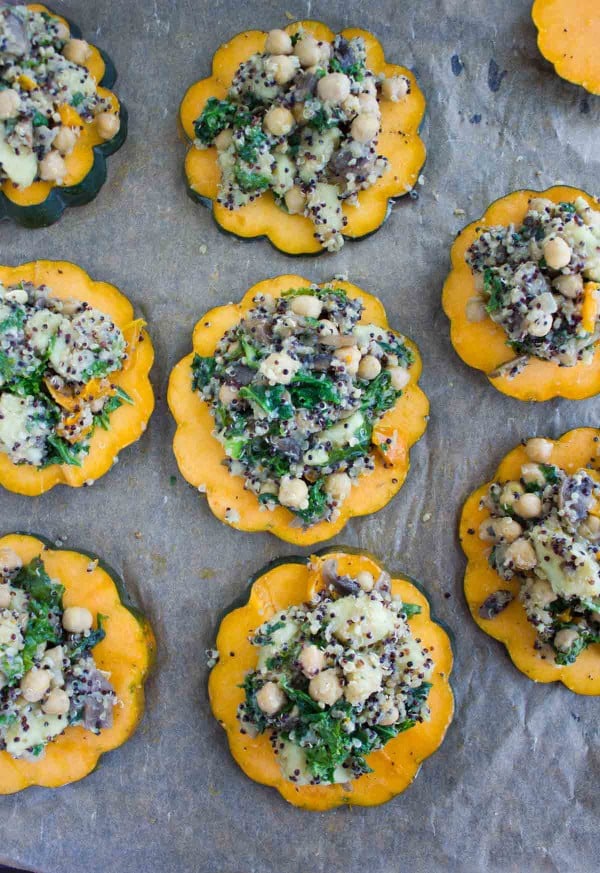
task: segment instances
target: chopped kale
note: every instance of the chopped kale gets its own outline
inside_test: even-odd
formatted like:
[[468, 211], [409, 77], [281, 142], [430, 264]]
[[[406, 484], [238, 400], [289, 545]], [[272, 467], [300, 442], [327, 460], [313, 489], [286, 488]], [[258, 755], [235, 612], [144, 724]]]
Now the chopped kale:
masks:
[[234, 173], [236, 181], [242, 191], [249, 193], [266, 190], [269, 186], [269, 178], [263, 174], [247, 170], [236, 164], [234, 169]]
[[215, 371], [216, 363], [214, 357], [205, 357], [195, 354], [192, 363], [192, 385], [194, 390], [201, 390], [207, 386]]
[[332, 403], [336, 404], [340, 402], [340, 397], [331, 379], [322, 374], [316, 376], [309, 372], [300, 370], [294, 377], [289, 387], [290, 396], [295, 407], [313, 409], [319, 402]]
[[82, 655], [88, 652], [102, 641], [106, 635], [103, 625], [108, 617], [98, 613], [97, 620], [97, 628], [91, 631], [86, 635], [81, 635], [80, 639], [74, 641], [72, 645], [69, 645], [68, 650], [69, 657], [72, 663], [80, 659]]
[[239, 397], [253, 402], [271, 417], [280, 420], [287, 420], [293, 417], [294, 413], [293, 406], [283, 397], [287, 389], [282, 385], [268, 386], [257, 384], [242, 387], [239, 392]]
[[236, 105], [227, 100], [220, 100], [214, 97], [210, 97], [207, 102], [200, 116], [194, 123], [194, 130], [196, 138], [206, 145], [211, 144], [215, 138], [220, 133], [225, 129], [233, 125], [238, 109]]
[[486, 305], [486, 309], [488, 313], [495, 312], [503, 308], [504, 294], [504, 284], [500, 277], [494, 274], [491, 269], [484, 270], [484, 290], [489, 296]]
[[243, 144], [237, 146], [237, 152], [240, 158], [247, 163], [251, 163], [256, 161], [260, 152], [268, 142], [268, 137], [260, 126], [252, 126], [244, 129], [243, 136]]
[[383, 370], [376, 378], [369, 382], [362, 380], [361, 385], [363, 392], [361, 400], [361, 410], [368, 413], [371, 418], [375, 418], [395, 405], [397, 398], [401, 396], [401, 392], [394, 389], [391, 383], [391, 377], [390, 372]]
[[296, 514], [303, 520], [306, 525], [311, 525], [322, 519], [325, 514], [327, 507], [327, 496], [324, 490], [324, 484], [323, 480], [319, 480], [310, 486], [308, 492], [308, 507], [303, 510], [296, 510]]
[[86, 455], [88, 448], [86, 444], [80, 442], [72, 444], [66, 440], [59, 436], [54, 434], [47, 437], [48, 453], [45, 458], [44, 465], [49, 466], [53, 464], [64, 464], [81, 467], [82, 463], [82, 455]]

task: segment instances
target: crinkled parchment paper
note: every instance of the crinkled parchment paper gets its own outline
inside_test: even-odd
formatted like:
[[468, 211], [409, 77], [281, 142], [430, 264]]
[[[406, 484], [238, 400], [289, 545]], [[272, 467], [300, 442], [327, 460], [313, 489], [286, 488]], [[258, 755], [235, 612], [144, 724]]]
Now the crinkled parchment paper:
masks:
[[[559, 79], [537, 51], [529, 0], [492, 3], [479, 0], [284, 0], [155, 0], [122, 2], [71, 0], [55, 6], [81, 25], [86, 37], [109, 51], [120, 73], [116, 91], [130, 109], [130, 135], [123, 149], [109, 161], [109, 181], [92, 205], [68, 211], [58, 225], [38, 232], [0, 225], [0, 259], [9, 264], [40, 257], [72, 259], [98, 278], [118, 284], [148, 320], [158, 355], [153, 377], [159, 404], [146, 434], [98, 484], [78, 492], [61, 487], [37, 500], [0, 493], [1, 530], [26, 529], [96, 551], [122, 571], [135, 597], [152, 618], [159, 642], [158, 670], [148, 685], [148, 711], [137, 734], [84, 781], [55, 791], [35, 788], [0, 800], [0, 857], [8, 863], [49, 873], [343, 873], [506, 873], [586, 873], [597, 863], [599, 700], [576, 696], [561, 686], [537, 686], [514, 669], [501, 645], [484, 635], [471, 620], [462, 597], [463, 558], [455, 532], [461, 503], [472, 489], [491, 475], [499, 459], [522, 438], [537, 433], [555, 437], [571, 427], [598, 424], [598, 400], [530, 405], [502, 396], [453, 353], [439, 299], [452, 239], [463, 224], [481, 215], [489, 202], [518, 187], [544, 187], [559, 180], [598, 192], [600, 100]], [[267, 535], [237, 533], [215, 521], [202, 498], [180, 479], [170, 447], [174, 427], [164, 404], [169, 369], [189, 348], [193, 323], [209, 308], [238, 298], [259, 279], [291, 270], [319, 282], [341, 272], [383, 300], [392, 324], [418, 342], [424, 358], [423, 386], [433, 403], [429, 430], [412, 453], [412, 471], [399, 496], [378, 515], [350, 523], [337, 542], [361, 546], [426, 583], [436, 613], [454, 629], [456, 716], [441, 750], [425, 763], [413, 786], [383, 808], [311, 813], [288, 807], [275, 791], [248, 781], [229, 756], [224, 733], [211, 717], [206, 694], [205, 649], [212, 644], [217, 617], [239, 593], [248, 575], [276, 556], [298, 551]], [[208, 74], [215, 47], [241, 30], [279, 26], [303, 16], [324, 19], [335, 31], [354, 24], [377, 34], [390, 60], [414, 68], [429, 103], [423, 131], [429, 154], [416, 199], [403, 198], [380, 232], [332, 257], [289, 259], [264, 241], [242, 242], [219, 232], [208, 212], [187, 199], [182, 174], [184, 150], [177, 133], [177, 106], [188, 84]]]

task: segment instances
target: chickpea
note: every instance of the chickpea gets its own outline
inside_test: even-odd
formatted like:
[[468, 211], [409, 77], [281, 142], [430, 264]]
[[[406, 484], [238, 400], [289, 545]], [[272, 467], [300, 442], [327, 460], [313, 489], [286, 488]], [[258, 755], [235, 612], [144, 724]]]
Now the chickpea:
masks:
[[466, 314], [467, 320], [471, 323], [476, 323], [484, 321], [487, 318], [488, 314], [486, 310], [484, 301], [480, 296], [475, 296], [468, 299], [466, 306]]
[[64, 125], [61, 126], [52, 143], [53, 147], [63, 156], [71, 153], [72, 152], [77, 140], [77, 133], [73, 128]]
[[585, 224], [591, 227], [600, 229], [600, 211], [592, 209], [591, 207], [588, 207], [583, 213], [582, 217]]
[[294, 186], [285, 193], [284, 198], [286, 206], [290, 214], [303, 214], [307, 201], [307, 197], [298, 186]]
[[350, 95], [350, 80], [345, 74], [336, 72], [328, 74], [320, 79], [317, 86], [317, 93], [320, 99], [327, 102], [336, 103], [342, 103]]
[[564, 652], [569, 650], [577, 640], [579, 635], [576, 629], [564, 628], [557, 632], [554, 638], [554, 644], [557, 649]]
[[323, 337], [337, 335], [339, 332], [337, 326], [333, 321], [326, 319], [321, 319], [319, 324], [318, 331], [319, 336]]
[[383, 80], [381, 87], [381, 92], [384, 99], [394, 102], [398, 102], [402, 100], [408, 95], [410, 88], [409, 80], [404, 76], [394, 76]]
[[329, 495], [338, 503], [343, 503], [349, 495], [352, 487], [352, 482], [349, 476], [344, 472], [338, 472], [330, 475], [326, 478], [325, 485], [325, 492]]
[[326, 661], [323, 651], [317, 646], [312, 644], [303, 646], [303, 647], [298, 659], [303, 673], [309, 679], [317, 675], [324, 668]]
[[310, 295], [300, 295], [292, 300], [291, 309], [297, 315], [318, 319], [322, 311], [322, 303], [317, 296]]
[[226, 128], [220, 132], [214, 140], [214, 144], [219, 151], [225, 151], [232, 144], [233, 140], [233, 133], [230, 128]]
[[9, 608], [11, 601], [11, 593], [8, 585], [4, 583], [5, 584], [0, 584], [0, 609]]
[[503, 517], [501, 518], [490, 518], [481, 523], [479, 530], [479, 538], [484, 541], [496, 544], [501, 543], [513, 543], [523, 532], [521, 525], [509, 517]]
[[75, 64], [84, 65], [86, 60], [91, 56], [92, 52], [89, 44], [87, 41], [80, 39], [70, 39], [63, 48], [62, 52], [65, 58]]
[[549, 583], [545, 580], [536, 580], [531, 587], [529, 591], [531, 599], [538, 607], [544, 608], [549, 604], [556, 600], [557, 596]]
[[356, 575], [356, 580], [359, 585], [363, 591], [369, 592], [373, 590], [374, 584], [374, 580], [373, 576], [370, 572], [366, 571], [361, 571]]
[[113, 139], [119, 131], [120, 127], [120, 120], [116, 113], [112, 112], [101, 112], [95, 117], [96, 127], [99, 136], [105, 141]]
[[551, 210], [554, 206], [554, 202], [546, 198], [540, 198], [534, 197], [529, 200], [528, 206], [529, 210], [534, 211], [540, 213]]
[[62, 41], [68, 41], [70, 36], [70, 31], [67, 25], [62, 21], [56, 19], [55, 26], [55, 33], [57, 38]]
[[284, 476], [279, 487], [278, 499], [281, 504], [292, 509], [306, 509], [308, 506], [308, 487], [303, 479]]
[[66, 174], [67, 170], [65, 162], [57, 150], [51, 150], [39, 163], [39, 174], [41, 179], [45, 181], [57, 182], [62, 180]]
[[319, 59], [321, 63], [327, 63], [330, 59], [332, 55], [332, 47], [330, 43], [326, 41], [320, 41], [317, 43], [319, 50]]
[[322, 671], [310, 680], [308, 690], [311, 697], [316, 701], [331, 706], [343, 696], [343, 690], [337, 670], [333, 667]]
[[6, 576], [18, 570], [22, 567], [22, 560], [18, 554], [14, 550], [7, 547], [0, 548], [0, 575]]
[[589, 515], [586, 520], [579, 525], [578, 532], [582, 536], [593, 542], [600, 540], [600, 518], [595, 516]]
[[546, 485], [546, 480], [543, 472], [540, 468], [538, 464], [531, 463], [522, 465], [521, 470], [521, 479], [527, 484], [535, 484], [541, 486]]
[[399, 720], [400, 716], [399, 712], [396, 706], [392, 706], [386, 710], [382, 717], [379, 720], [379, 724], [383, 726], [393, 725]]
[[583, 279], [581, 274], [569, 274], [567, 275], [559, 275], [553, 282], [553, 287], [557, 289], [563, 296], [573, 299], [579, 296], [583, 291]]
[[292, 43], [290, 35], [285, 30], [279, 29], [273, 29], [268, 33], [264, 48], [265, 52], [275, 55], [286, 55], [292, 53]]
[[399, 366], [395, 367], [390, 367], [388, 371], [391, 377], [391, 385], [395, 390], [400, 391], [406, 387], [410, 381], [410, 373], [406, 368]]
[[553, 444], [551, 441], [541, 438], [532, 438], [527, 441], [525, 449], [527, 455], [533, 462], [548, 464], [550, 461], [553, 449]]
[[70, 698], [65, 690], [58, 688], [53, 688], [48, 694], [42, 704], [42, 710], [49, 715], [64, 715], [69, 711], [70, 705]]
[[280, 136], [288, 134], [292, 129], [294, 125], [294, 118], [291, 112], [284, 107], [278, 106], [273, 106], [267, 112], [264, 118], [263, 126], [266, 131], [276, 136]]
[[347, 116], [351, 117], [359, 114], [361, 110], [361, 104], [358, 97], [352, 94], [351, 94], [342, 102], [342, 108]]
[[239, 391], [237, 387], [226, 384], [221, 384], [218, 395], [220, 402], [227, 406], [237, 399], [239, 394]]
[[350, 132], [353, 139], [360, 143], [365, 143], [369, 142], [375, 138], [379, 132], [380, 127], [379, 118], [373, 114], [361, 114], [356, 117], [352, 123]]
[[277, 683], [269, 681], [264, 684], [256, 693], [256, 701], [261, 710], [268, 715], [274, 715], [283, 708], [286, 702], [286, 695]]
[[538, 337], [545, 337], [550, 331], [552, 329], [553, 319], [551, 314], [539, 309], [529, 313], [526, 320], [527, 326], [527, 331], [531, 336]]
[[20, 98], [18, 92], [8, 87], [7, 89], [0, 91], [0, 120], [6, 120], [12, 118], [17, 115], [20, 104]]
[[380, 118], [381, 112], [376, 96], [362, 92], [357, 99], [359, 107], [359, 111], [362, 113], [374, 115]]
[[278, 384], [289, 384], [300, 367], [300, 363], [285, 352], [273, 352], [260, 362], [259, 372], [267, 378], [271, 382]]
[[378, 359], [372, 355], [365, 355], [360, 362], [357, 373], [359, 377], [370, 381], [376, 378], [381, 371], [381, 365]]
[[92, 614], [87, 608], [75, 606], [66, 608], [63, 613], [62, 622], [64, 629], [71, 633], [83, 633], [92, 629], [93, 619]]
[[500, 495], [500, 499], [499, 501], [502, 506], [512, 507], [520, 498], [524, 493], [524, 488], [518, 481], [509, 481], [504, 486]]
[[33, 667], [22, 678], [20, 684], [20, 689], [23, 696], [28, 702], [36, 702], [42, 699], [46, 693], [49, 687], [51, 679], [51, 673], [47, 670]]
[[513, 505], [516, 512], [521, 518], [530, 519], [538, 517], [542, 511], [542, 501], [538, 495], [531, 493], [525, 493], [516, 500]]
[[533, 545], [523, 538], [519, 538], [507, 547], [504, 556], [504, 565], [512, 565], [515, 569], [524, 571], [533, 569], [537, 564], [537, 557]]
[[353, 376], [357, 374], [361, 356], [360, 352], [356, 346], [347, 346], [335, 350], [333, 354], [334, 357], [343, 362], [348, 373]]
[[299, 68], [299, 63], [297, 58], [289, 55], [281, 54], [279, 55], [273, 55], [265, 61], [265, 68], [268, 73], [271, 74], [277, 84], [284, 85], [291, 81]]
[[543, 254], [547, 264], [551, 269], [558, 270], [567, 266], [571, 260], [572, 250], [566, 241], [560, 237], [555, 237], [550, 239], [546, 239], [542, 245]]
[[321, 52], [317, 41], [311, 34], [307, 34], [298, 40], [294, 48], [294, 53], [298, 59], [302, 67], [306, 68], [318, 64], [321, 59]]
[[292, 109], [292, 113], [297, 123], [302, 123], [305, 119], [304, 114], [305, 104], [304, 102], [298, 102], [293, 105]]

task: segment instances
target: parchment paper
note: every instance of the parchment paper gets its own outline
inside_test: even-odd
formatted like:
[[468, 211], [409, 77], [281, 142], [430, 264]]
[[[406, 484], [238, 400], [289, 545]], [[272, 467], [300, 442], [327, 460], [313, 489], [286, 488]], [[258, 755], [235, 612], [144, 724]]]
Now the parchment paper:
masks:
[[[529, 0], [491, 3], [474, 0], [305, 0], [212, 0], [132, 0], [125, 2], [71, 0], [54, 6], [80, 24], [86, 37], [109, 51], [120, 73], [116, 91], [130, 109], [130, 135], [123, 149], [109, 160], [109, 181], [92, 205], [68, 211], [58, 225], [36, 232], [0, 225], [0, 260], [9, 264], [42, 257], [74, 260], [96, 277], [119, 285], [148, 319], [158, 357], [152, 376], [159, 404], [144, 439], [121, 455], [120, 464], [89, 490], [59, 488], [37, 500], [0, 493], [1, 530], [26, 529], [96, 551], [122, 572], [137, 600], [151, 617], [159, 640], [158, 667], [148, 686], [148, 711], [137, 734], [84, 781], [55, 791], [35, 788], [0, 801], [1, 860], [48, 873], [180, 873], [433, 873], [503, 873], [513, 871], [586, 873], [598, 864], [599, 700], [577, 696], [559, 685], [537, 686], [513, 668], [501, 645], [484, 635], [471, 620], [462, 597], [463, 557], [455, 534], [459, 510], [469, 492], [492, 474], [500, 458], [521, 439], [535, 433], [555, 437], [571, 427], [598, 424], [598, 400], [528, 405], [502, 396], [454, 354], [439, 299], [452, 239], [464, 223], [480, 216], [489, 202], [518, 187], [544, 187], [559, 180], [598, 192], [600, 100], [559, 79], [538, 53]], [[362, 546], [427, 584], [435, 612], [454, 629], [456, 717], [443, 745], [405, 794], [379, 809], [344, 809], [320, 815], [288, 807], [274, 790], [250, 782], [233, 762], [207, 704], [205, 650], [213, 641], [217, 616], [239, 593], [248, 576], [274, 557], [299, 551], [267, 535], [237, 533], [214, 520], [203, 499], [180, 478], [170, 447], [174, 427], [164, 403], [169, 369], [189, 349], [194, 322], [210, 307], [239, 298], [250, 285], [267, 276], [296, 271], [319, 283], [346, 270], [350, 279], [382, 298], [392, 324], [418, 342], [424, 358], [423, 386], [433, 403], [429, 429], [412, 453], [412, 471], [399, 496], [377, 515], [350, 523], [336, 542]], [[375, 31], [391, 60], [414, 68], [429, 103], [423, 133], [429, 152], [418, 200], [403, 199], [379, 233], [330, 257], [288, 259], [264, 241], [243, 242], [219, 232], [208, 212], [187, 199], [181, 170], [185, 151], [176, 131], [177, 107], [187, 85], [208, 74], [215, 47], [243, 29], [278, 27], [303, 16], [324, 19], [335, 31], [352, 24]]]

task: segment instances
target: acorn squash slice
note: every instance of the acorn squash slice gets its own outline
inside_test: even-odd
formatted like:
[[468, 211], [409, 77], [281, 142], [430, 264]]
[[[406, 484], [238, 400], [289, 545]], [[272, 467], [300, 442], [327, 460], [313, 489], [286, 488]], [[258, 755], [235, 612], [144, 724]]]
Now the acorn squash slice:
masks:
[[[505, 456], [491, 481], [484, 484], [470, 495], [464, 506], [460, 523], [460, 541], [468, 561], [464, 581], [465, 596], [474, 621], [488, 634], [504, 644], [515, 666], [529, 678], [541, 683], [560, 682], [575, 693], [587, 695], [600, 695], [600, 644], [591, 644], [571, 665], [561, 666], [541, 657], [534, 647], [537, 637], [534, 627], [528, 620], [524, 608], [517, 597], [520, 587], [518, 580], [505, 581], [488, 563], [489, 545], [478, 537], [479, 526], [489, 515], [489, 510], [479, 506], [491, 483], [519, 479], [521, 466], [530, 461], [522, 444]], [[555, 441], [550, 461], [571, 474], [584, 466], [593, 473], [600, 470], [600, 430], [592, 428], [579, 428], [566, 433]], [[510, 604], [492, 619], [484, 619], [478, 610], [488, 597], [499, 589], [509, 590], [514, 596]]]
[[421, 607], [421, 612], [409, 619], [411, 630], [431, 651], [435, 667], [428, 699], [432, 717], [387, 742], [383, 749], [368, 754], [367, 761], [373, 771], [345, 784], [299, 785], [284, 779], [265, 732], [253, 738], [239, 730], [236, 710], [245, 697], [241, 685], [247, 672], [256, 666], [257, 650], [247, 639], [255, 630], [277, 612], [309, 600], [322, 584], [320, 569], [326, 558], [335, 558], [340, 574], [356, 575], [362, 571], [370, 572], [376, 579], [384, 568], [379, 561], [367, 553], [342, 546], [324, 550], [310, 557], [285, 557], [267, 566], [251, 579], [247, 602], [227, 614], [221, 622], [216, 642], [219, 658], [209, 677], [209, 695], [213, 714], [226, 732], [231, 754], [249, 778], [277, 789], [284, 798], [293, 805], [316, 811], [328, 810], [341, 805], [373, 806], [384, 803], [407, 788], [416, 776], [422, 762], [440, 747], [453, 716], [454, 702], [449, 679], [453, 661], [452, 647], [446, 631], [431, 617], [428, 599], [414, 581], [402, 575], [392, 575], [392, 593]]
[[541, 53], [554, 67], [558, 75], [568, 81], [581, 86], [593, 94], [600, 94], [600, 54], [597, 49], [600, 42], [600, 9], [596, 0], [535, 0], [532, 9], [532, 19], [538, 31], [538, 46]]
[[156, 645], [152, 629], [143, 615], [127, 601], [120, 577], [92, 554], [56, 548], [40, 537], [21, 534], [12, 534], [0, 538], [0, 548], [12, 548], [26, 564], [39, 555], [49, 575], [65, 587], [63, 602], [65, 608], [71, 605], [85, 606], [95, 615], [100, 614], [106, 617], [104, 628], [106, 636], [92, 649], [97, 668], [108, 672], [119, 702], [114, 708], [113, 725], [96, 735], [80, 726], [69, 726], [65, 732], [47, 745], [43, 757], [35, 761], [14, 758], [6, 751], [0, 751], [0, 794], [11, 794], [32, 786], [59, 787], [82, 779], [95, 769], [101, 756], [123, 744], [136, 730], [144, 712], [144, 684], [154, 659]]
[[557, 202], [572, 201], [581, 196], [594, 210], [600, 211], [600, 205], [594, 197], [576, 188], [556, 186], [543, 191], [521, 190], [513, 192], [491, 204], [481, 218], [465, 227], [459, 234], [451, 249], [451, 269], [443, 289], [443, 307], [451, 325], [451, 341], [457, 353], [466, 364], [482, 371], [494, 387], [503, 393], [520, 400], [543, 401], [558, 397], [573, 399], [584, 399], [600, 393], [600, 346], [596, 347], [591, 363], [580, 362], [573, 367], [561, 367], [556, 363], [546, 360], [531, 358], [523, 370], [512, 378], [507, 375], [494, 375], [499, 366], [515, 358], [515, 354], [506, 343], [506, 332], [488, 316], [482, 322], [469, 322], [466, 315], [466, 302], [477, 293], [473, 274], [465, 259], [466, 252], [485, 227], [521, 222], [526, 214], [530, 197], [542, 197]]
[[[116, 70], [112, 61], [104, 51], [90, 44], [91, 54], [84, 64], [97, 81], [99, 94], [110, 100], [114, 111], [120, 117], [120, 127], [116, 135], [108, 141], [101, 138], [97, 132], [95, 119], [89, 122], [84, 121], [73, 107], [65, 106], [62, 111], [68, 114], [68, 124], [81, 126], [82, 130], [72, 153], [65, 157], [67, 173], [62, 185], [39, 180], [24, 188], [19, 188], [9, 180], [0, 183], [0, 220], [7, 217], [23, 227], [36, 228], [49, 226], [60, 218], [67, 207], [84, 205], [96, 197], [107, 179], [107, 158], [122, 146], [127, 136], [127, 110], [111, 90], [117, 78]], [[60, 20], [70, 29], [72, 38], [81, 38], [81, 32], [78, 27], [42, 4], [26, 4], [32, 11], [45, 12]]]
[[[81, 268], [69, 262], [61, 261], [38, 260], [15, 267], [0, 266], [0, 282], [9, 285], [25, 281], [49, 286], [52, 296], [59, 298], [73, 298], [84, 301], [108, 315], [123, 332], [127, 343], [128, 356], [122, 368], [110, 374], [110, 383], [125, 390], [133, 402], [124, 404], [110, 414], [110, 426], [108, 430], [96, 427], [90, 441], [90, 449], [79, 467], [66, 464], [54, 464], [41, 468], [25, 464], [14, 464], [5, 453], [0, 453], [0, 485], [9, 490], [31, 496], [39, 495], [60, 484], [76, 487], [92, 483], [106, 473], [114, 463], [121, 449], [138, 440], [144, 431], [154, 407], [154, 397], [149, 375], [154, 357], [153, 347], [142, 320], [135, 320], [132, 304], [117, 288], [110, 284], [94, 280]], [[60, 405], [68, 404], [67, 398]]]
[[[276, 248], [289, 255], [318, 254], [324, 250], [314, 236], [314, 224], [305, 216], [288, 214], [276, 204], [270, 191], [241, 208], [231, 211], [216, 202], [220, 175], [215, 146], [200, 150], [194, 147], [194, 123], [210, 97], [225, 98], [238, 66], [253, 54], [264, 50], [267, 33], [260, 31], [245, 31], [221, 46], [214, 55], [212, 76], [195, 83], [187, 90], [180, 107], [180, 125], [190, 146], [186, 155], [185, 168], [189, 196], [212, 209], [213, 217], [221, 229], [243, 238], [267, 237]], [[388, 158], [391, 166], [374, 185], [358, 194], [358, 206], [343, 205], [343, 212], [349, 221], [342, 233], [345, 238], [357, 239], [371, 234], [382, 225], [390, 213], [392, 200], [408, 193], [416, 183], [426, 155], [425, 146], [418, 134], [425, 109], [425, 100], [412, 72], [403, 67], [387, 63], [381, 45], [371, 32], [349, 27], [340, 33], [347, 39], [363, 37], [367, 50], [366, 66], [374, 72], [388, 77], [402, 75], [410, 80], [410, 94], [400, 102], [380, 101], [382, 127], [378, 142], [378, 152]], [[286, 31], [292, 35], [301, 27], [318, 40], [332, 41], [336, 35], [325, 25], [319, 21], [304, 20], [287, 25]]]
[[[177, 425], [173, 448], [181, 474], [191, 485], [207, 495], [210, 508], [216, 517], [237, 529], [249, 531], [268, 531], [281, 539], [300, 545], [309, 545], [328, 539], [339, 532], [350, 518], [376, 512], [387, 504], [403, 485], [409, 469], [409, 449], [424, 434], [429, 410], [428, 400], [417, 384], [422, 368], [420, 356], [414, 343], [403, 338], [415, 357], [410, 369], [411, 379], [394, 406], [379, 419], [374, 428], [375, 443], [383, 441], [390, 432], [394, 435], [397, 448], [388, 456], [385, 452], [374, 452], [375, 469], [362, 475], [340, 508], [340, 514], [336, 521], [322, 521], [306, 528], [292, 526], [295, 515], [283, 506], [278, 506], [272, 511], [265, 510], [251, 491], [245, 490], [243, 477], [232, 476], [222, 463], [226, 456], [221, 443], [213, 436], [214, 422], [209, 407], [192, 387], [192, 362], [194, 355], [211, 356], [224, 333], [239, 321], [252, 306], [256, 294], [269, 294], [277, 298], [288, 289], [309, 286], [310, 281], [298, 275], [283, 275], [257, 283], [246, 293], [239, 304], [231, 304], [211, 310], [197, 322], [193, 335], [193, 352], [181, 360], [172, 371], [169, 383], [168, 402]], [[360, 297], [365, 307], [360, 321], [389, 328], [384, 308], [377, 298], [348, 282], [335, 281], [335, 287], [342, 289], [352, 298]]]

